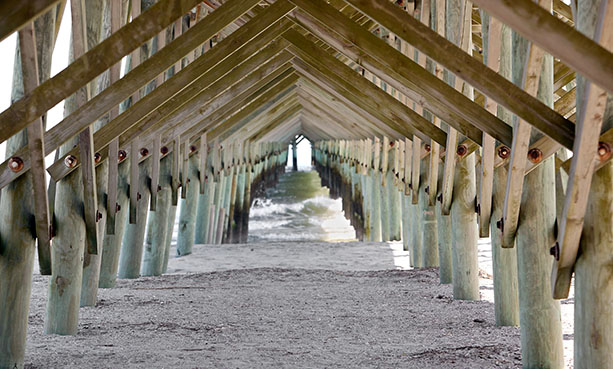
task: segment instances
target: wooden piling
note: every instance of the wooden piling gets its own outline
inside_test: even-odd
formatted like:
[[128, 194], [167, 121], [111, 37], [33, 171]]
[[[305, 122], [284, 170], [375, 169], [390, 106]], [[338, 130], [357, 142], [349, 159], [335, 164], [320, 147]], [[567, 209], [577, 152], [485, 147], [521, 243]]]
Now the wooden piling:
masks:
[[[139, 180], [137, 184], [138, 188], [137, 195], [136, 224], [127, 224], [122, 243], [118, 273], [118, 278], [132, 279], [140, 277], [141, 266], [144, 246], [147, 218], [150, 202], [150, 187], [151, 157], [148, 157], [138, 165], [138, 176]], [[130, 155], [140, 155], [140, 153], [130, 153]], [[130, 186], [136, 185], [131, 183]]]
[[200, 183], [199, 182], [199, 172], [198, 168], [200, 161], [199, 153], [195, 153], [189, 158], [188, 173], [184, 174], [188, 176], [187, 191], [186, 198], [181, 200], [177, 245], [177, 256], [183, 256], [191, 254], [194, 243], [195, 235], [195, 225]]
[[164, 256], [166, 249], [166, 236], [168, 229], [167, 225], [171, 203], [171, 173], [172, 159], [171, 155], [166, 155], [160, 160], [159, 189], [157, 192], [157, 199], [156, 210], [149, 213], [147, 231], [145, 242], [143, 262], [141, 270], [141, 275], [146, 276], [157, 276], [162, 274], [164, 261]]
[[[436, 207], [429, 204], [430, 193], [429, 193], [431, 181], [421, 181], [419, 188], [419, 197], [418, 204], [420, 219], [417, 221], [421, 223], [420, 229], [422, 238], [421, 242], [422, 252], [422, 262], [421, 267], [435, 267], [439, 265], [438, 244], [437, 218], [435, 213]], [[421, 175], [424, 179], [430, 174], [426, 173], [432, 168], [426, 165], [421, 165]]]

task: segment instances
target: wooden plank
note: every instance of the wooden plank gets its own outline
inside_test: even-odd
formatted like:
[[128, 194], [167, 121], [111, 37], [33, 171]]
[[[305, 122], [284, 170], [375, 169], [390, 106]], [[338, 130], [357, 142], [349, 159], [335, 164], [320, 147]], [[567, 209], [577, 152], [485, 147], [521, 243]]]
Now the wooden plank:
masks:
[[[79, 134], [79, 145], [81, 161], [81, 174], [83, 182], [83, 207], [86, 235], [87, 252], [90, 254], [98, 254], [98, 233], [97, 229], [98, 213], [98, 208], [94, 157], [93, 144], [93, 127], [90, 125]], [[87, 36], [85, 5], [84, 0], [71, 0], [71, 13], [73, 29], [72, 35], [73, 55], [77, 58], [81, 57], [87, 50]], [[88, 85], [76, 92], [76, 103], [79, 107], [84, 105], [88, 101], [90, 94]]]
[[207, 165], [208, 151], [207, 134], [206, 132], [201, 135], [200, 142], [200, 182], [200, 194], [204, 194], [206, 189], [206, 184], [207, 178], [206, 180]]
[[[38, 240], [39, 248], [49, 249], [51, 237], [49, 204], [46, 187], [46, 181], [44, 149], [44, 128], [42, 118], [39, 118], [32, 123], [27, 127], [28, 147], [31, 161], [34, 211], [36, 234]], [[21, 66], [24, 89], [26, 94], [33, 90], [39, 83], [36, 42], [35, 38], [34, 23], [32, 22], [19, 31], [19, 47], [21, 55]], [[19, 162], [15, 162], [18, 168], [19, 166]]]
[[180, 186], [180, 150], [180, 139], [178, 136], [173, 143], [173, 149], [172, 156], [173, 154], [172, 171], [171, 187], [172, 193], [172, 205], [175, 206], [178, 204], [178, 190]]
[[[483, 139], [481, 167], [479, 205], [479, 233], [480, 237], [489, 237], [493, 190], [494, 170], [495, 148], [496, 143], [494, 138], [484, 133]], [[497, 19], [489, 16], [487, 55], [487, 67], [495, 71], [499, 71], [500, 63], [502, 29], [502, 25]], [[493, 114], [497, 114], [498, 106], [496, 102], [491, 99], [486, 97], [485, 106], [488, 111]]]
[[411, 171], [412, 165], [412, 148], [413, 142], [407, 137], [405, 140], [404, 163], [404, 180], [405, 184], [404, 189], [404, 195], [408, 196], [410, 193], [411, 182], [412, 170]]
[[[484, 68], [481, 63], [410, 16], [405, 12], [399, 12], [392, 3], [373, 0], [346, 0], [351, 4], [397, 35], [428, 55], [463, 79], [474, 87], [504, 106], [545, 134], [551, 137], [566, 147], [570, 149], [574, 138], [574, 125], [538, 100], [489, 68]], [[484, 0], [480, 0], [475, 3], [490, 3]], [[498, 141], [504, 142], [492, 134]], [[606, 69], [606, 64], [601, 66]], [[488, 6], [483, 9], [492, 8]], [[613, 64], [612, 60], [609, 65]]]
[[[132, 50], [138, 47], [154, 36], [173, 21], [188, 11], [200, 1], [198, 0], [162, 0], [151, 7], [141, 16], [131, 22], [94, 48], [77, 59], [61, 72], [43, 83], [28, 95], [13, 104], [0, 115], [0, 142], [4, 141], [27, 126], [31, 122], [44, 114], [55, 105], [74, 93], [80, 88], [119, 61]], [[149, 69], [156, 63], [153, 61], [144, 66], [141, 70]], [[71, 137], [78, 133], [73, 131]], [[134, 88], [141, 87], [143, 83]], [[96, 119], [92, 118], [88, 123]]]
[[131, 142], [129, 153], [130, 165], [130, 169], [129, 204], [129, 224], [136, 224], [137, 220], [137, 207], [139, 199], [139, 163], [140, 149], [138, 139]]
[[182, 173], [181, 178], [182, 182], [181, 187], [181, 198], [186, 199], [189, 180], [189, 165], [190, 149], [190, 145], [189, 140], [182, 143]]
[[[391, 48], [377, 37], [349, 20], [328, 12], [325, 4], [321, 4], [317, 1], [308, 4], [303, 0], [294, 0], [302, 7], [308, 7], [308, 13], [296, 10], [292, 19], [308, 28], [315, 34], [380, 77], [413, 100], [421, 102], [423, 106], [448, 123], [454, 124], [457, 129], [477, 143], [481, 142], [481, 131], [485, 130], [501, 141], [510, 143], [512, 139], [512, 129], [498, 118], [488, 113], [468, 98], [418, 65], [398, 51]], [[322, 28], [321, 22], [335, 31]]]
[[[155, 54], [114, 84], [100, 93], [86, 104], [48, 131], [45, 135], [47, 155], [85, 127], [117, 105], [172, 64], [182, 53], [186, 53], [202, 41], [214, 35], [216, 30], [220, 30], [233, 21], [245, 11], [246, 3], [255, 3], [255, 0], [250, 0], [246, 2], [228, 2], [211, 16], [210, 23], [201, 23], [190, 30], [178, 40], [172, 43]], [[6, 170], [6, 162], [0, 165], [0, 187], [4, 186], [16, 177]], [[134, 21], [116, 33], [122, 35], [122, 31], [145, 16], [161, 3], [157, 3]], [[276, 7], [287, 8], [291, 10], [293, 6], [284, 1]], [[0, 127], [2, 123], [2, 116], [15, 106], [15, 104], [0, 115]], [[24, 159], [25, 168], [29, 168], [29, 160]], [[0, 128], [0, 142], [2, 134], [6, 131]], [[247, 30], [239, 33], [244, 35]], [[65, 72], [61, 72], [55, 78]]]
[[[153, 125], [162, 125], [165, 117], [176, 111], [181, 117], [185, 117], [178, 108], [187, 103], [195, 96], [210, 96], [210, 90], [202, 90], [217, 80], [233, 68], [235, 63], [221, 63], [231, 56], [236, 55], [236, 62], [247, 59], [254, 51], [260, 48], [272, 38], [274, 33], [278, 29], [276, 25], [272, 25], [285, 13], [275, 13], [271, 12], [258, 20], [257, 27], [241, 29], [225, 40], [215, 48], [201, 57], [164, 83], [164, 87], [154, 90], [116, 119], [110, 122], [95, 134], [96, 149], [101, 153], [104, 160], [104, 148], [112, 139], [122, 134], [127, 130], [140, 134]], [[57, 162], [49, 168], [49, 172], [53, 178], [61, 178], [68, 174], [72, 168], [66, 168]], [[247, 42], [263, 31], [254, 41], [237, 48], [235, 43]], [[192, 109], [201, 103], [197, 100], [191, 103]], [[128, 141], [124, 140], [120, 146], [124, 146]], [[0, 180], [0, 185], [4, 182]]]
[[[559, 256], [554, 264], [552, 275], [553, 297], [558, 299], [568, 297], [570, 285], [570, 275], [562, 270], [572, 268], [576, 260], [583, 228], [595, 164], [598, 147], [608, 95], [606, 90], [602, 88], [596, 83], [587, 81], [585, 87], [584, 98], [581, 102], [577, 123], [577, 137], [574, 144], [568, 182], [556, 247], [559, 247]], [[603, 2], [596, 28], [595, 40], [608, 50], [613, 50], [613, 4], [609, 2]]]
[[[119, 173], [118, 171], [119, 159], [118, 155], [119, 151], [119, 141], [116, 139], [109, 144], [108, 155], [109, 159], [108, 170], [107, 205], [106, 234], [115, 235], [116, 224], [115, 220], [118, 209], [118, 184]], [[112, 0], [109, 2], [111, 15], [111, 29], [112, 33], [117, 32], [121, 26], [121, 0]], [[119, 62], [111, 66], [109, 73], [110, 81], [111, 85], [115, 83], [119, 80], [120, 76], [121, 63]], [[119, 114], [119, 106], [115, 105], [110, 112], [110, 121], [113, 121]], [[94, 135], [94, 148], [96, 151], [96, 140]]]
[[[528, 156], [531, 132], [531, 128], [530, 124], [522, 119], [519, 119], [514, 128], [514, 134], [507, 180], [503, 216], [501, 220], [502, 240], [501, 244], [503, 248], [510, 248], [514, 247], [516, 231], [518, 226], [520, 206], [523, 189], [525, 171], [526, 167], [526, 159]], [[529, 42], [525, 65], [523, 71], [522, 86], [528, 94], [536, 96], [538, 90], [543, 61], [545, 54], [543, 50]], [[552, 0], [539, 0], [541, 6], [546, 6]]]
[[151, 173], [150, 196], [150, 210], [154, 212], [157, 208], [158, 188], [159, 184], [161, 152], [161, 137], [158, 136], [154, 139], [152, 149], [152, 169]]
[[[610, 70], [613, 63], [613, 55], [609, 50], [550, 14], [549, 11], [529, 0], [519, 0], [511, 2], [500, 0], [475, 0], [474, 3], [509, 26], [522, 35], [538, 45], [544, 50], [558, 58], [573, 69], [601, 87], [609, 93], [613, 93], [613, 75]], [[604, 8], [599, 12], [604, 15]]]
[[28, 24], [34, 21], [39, 16], [45, 13], [57, 4], [61, 0], [30, 0], [26, 1], [4, 1], [0, 2], [0, 42], [13, 33], [19, 31], [22, 27], [29, 28]]

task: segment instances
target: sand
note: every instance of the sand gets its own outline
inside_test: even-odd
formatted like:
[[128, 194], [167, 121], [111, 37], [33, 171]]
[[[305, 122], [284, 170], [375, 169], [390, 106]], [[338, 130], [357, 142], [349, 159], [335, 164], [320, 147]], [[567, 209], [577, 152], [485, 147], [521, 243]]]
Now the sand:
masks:
[[100, 290], [98, 306], [81, 309], [79, 333], [73, 337], [42, 334], [48, 278], [35, 274], [34, 279], [26, 359], [27, 368], [407, 368], [521, 368], [520, 335], [518, 327], [495, 327], [492, 303], [487, 300], [491, 294], [491, 281], [487, 277], [487, 247], [481, 244], [482, 288], [484, 302], [453, 301], [450, 285], [438, 285], [437, 269], [408, 270], [408, 253], [402, 251], [400, 244], [336, 243], [309, 242], [305, 243], [269, 243], [238, 245], [195, 245], [194, 254], [170, 260], [169, 275], [120, 281], [115, 289]]

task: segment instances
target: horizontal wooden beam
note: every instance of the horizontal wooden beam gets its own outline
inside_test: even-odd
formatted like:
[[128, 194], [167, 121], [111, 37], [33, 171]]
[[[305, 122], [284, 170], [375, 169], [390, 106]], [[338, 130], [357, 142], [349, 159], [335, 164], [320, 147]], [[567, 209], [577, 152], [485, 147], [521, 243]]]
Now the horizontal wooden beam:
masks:
[[0, 42], [13, 33], [18, 31], [27, 24], [32, 22], [39, 16], [48, 11], [61, 0], [29, 0], [25, 1], [0, 1]]
[[[345, 0], [403, 39], [488, 96], [567, 148], [571, 149], [574, 138], [574, 124], [566, 119], [526, 92], [490, 68], [485, 68], [481, 63], [452, 43], [415, 19], [405, 12], [401, 11], [392, 3], [373, 0]], [[477, 3], [499, 3], [500, 1], [481, 0]], [[510, 143], [500, 140], [496, 135], [490, 134], [495, 138], [508, 145]], [[566, 47], [565, 43], [561, 42], [560, 47]]]
[[[131, 22], [114, 33], [98, 45], [71, 63], [67, 68], [48, 80], [13, 104], [6, 110], [0, 114], [0, 142], [4, 141], [23, 129], [31, 122], [44, 114], [50, 109], [119, 61], [126, 55], [152, 38], [176, 19], [186, 13], [197, 4], [200, 0], [162, 0], [151, 7]], [[161, 56], [173, 52], [171, 47], [164, 47], [156, 56], [148, 60], [128, 74], [141, 76], [145, 79], [143, 83], [132, 85], [132, 92], [157, 76], [167, 65], [160, 65], [155, 68]], [[224, 14], [228, 17], [221, 23], [225, 26], [233, 21], [256, 4], [257, 0], [242, 1], [234, 0], [225, 4], [218, 14]], [[85, 125], [89, 124], [110, 109], [110, 107], [93, 119], [88, 119]], [[80, 130], [70, 132], [71, 137], [77, 134]], [[178, 59], [184, 55], [175, 55]], [[102, 99], [92, 99], [98, 102]], [[178, 45], [180, 41], [172, 43]]]
[[[551, 54], [613, 95], [613, 74], [611, 70], [613, 63], [613, 54], [605, 48], [549, 13], [547, 10], [530, 0], [472, 0], [481, 8], [500, 20], [528, 39], [532, 41]], [[605, 7], [608, 2], [604, 0], [601, 5]], [[600, 9], [599, 14], [603, 14], [606, 9]]]

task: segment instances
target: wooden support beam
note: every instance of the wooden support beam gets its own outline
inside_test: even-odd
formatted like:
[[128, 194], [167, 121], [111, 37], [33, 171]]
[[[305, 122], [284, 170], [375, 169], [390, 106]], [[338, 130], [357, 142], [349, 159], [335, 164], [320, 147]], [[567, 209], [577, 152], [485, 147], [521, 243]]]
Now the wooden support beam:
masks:
[[161, 146], [161, 137], [157, 136], [153, 141], [152, 152], [152, 169], [151, 173], [150, 196], [150, 210], [154, 212], [157, 208], [158, 190], [160, 175]]
[[[503, 216], [501, 220], [502, 240], [501, 246], [505, 248], [514, 248], [515, 238], [519, 220], [520, 206], [522, 196], [525, 172], [526, 159], [529, 153], [529, 146], [531, 135], [531, 128], [530, 124], [522, 119], [519, 119], [514, 126], [514, 134], [511, 152], [510, 164], [508, 173]], [[542, 49], [529, 42], [523, 73], [521, 86], [529, 94], [536, 96], [538, 91], [541, 71], [545, 54]], [[551, 4], [551, 0], [539, 0], [539, 6], [545, 6]]]
[[[558, 19], [550, 14], [550, 11], [529, 0], [508, 1], [500, 0], [474, 0], [480, 7], [544, 49], [587, 78], [601, 87], [609, 93], [613, 93], [613, 76], [610, 72], [613, 64], [613, 55], [609, 50]], [[599, 12], [604, 15], [604, 8]], [[607, 1], [602, 4], [606, 6]]]
[[[139, 17], [128, 24], [94, 48], [77, 59], [61, 72], [43, 83], [32, 92], [16, 102], [0, 114], [0, 142], [4, 141], [27, 126], [31, 122], [41, 116], [58, 103], [74, 93], [80, 88], [119, 61], [124, 56], [153, 37], [173, 21], [186, 13], [197, 4], [200, 0], [162, 0], [151, 7]], [[133, 71], [134, 75], [139, 75], [146, 81], [131, 88], [136, 89], [155, 77], [159, 73], [158, 68], [153, 68], [162, 57], [154, 57], [143, 63], [141, 68]], [[256, 0], [228, 2], [227, 7], [236, 6], [242, 7], [249, 3], [255, 5]], [[149, 78], [149, 73], [140, 73], [143, 71], [155, 71], [153, 77]], [[240, 12], [229, 23], [244, 13]], [[97, 96], [108, 96], [104, 92]], [[96, 117], [87, 121], [89, 123], [97, 118]], [[107, 109], [97, 116], [102, 114], [111, 109]], [[71, 137], [79, 132], [72, 132]], [[97, 102], [102, 99], [91, 99]]]
[[[105, 159], [104, 149], [110, 141], [128, 131], [133, 138], [153, 126], [160, 126], [163, 122], [165, 117], [173, 113], [181, 118], [186, 116], [180, 108], [186, 104], [190, 104], [190, 100], [203, 91], [204, 96], [210, 96], [209, 90], [202, 90], [229, 72], [236, 64], [222, 62], [234, 54], [237, 62], [245, 60], [271, 40], [280, 25], [275, 23], [285, 12], [289, 11], [287, 7], [281, 7], [279, 12], [268, 12], [256, 20], [255, 27], [242, 29], [236, 32], [213, 49], [201, 57], [164, 83], [164, 87], [154, 90], [140, 101], [114, 120], [110, 122], [95, 134], [96, 150]], [[61, 178], [76, 168], [67, 168], [58, 161], [48, 169], [53, 178]], [[274, 49], [276, 45], [278, 51], [281, 45], [275, 44], [269, 48], [274, 50], [267, 56], [275, 55]], [[202, 101], [197, 99], [191, 106], [196, 107]], [[0, 186], [4, 183], [0, 166]], [[130, 141], [122, 140], [120, 146], [126, 145]], [[245, 43], [242, 47], [237, 48], [235, 43]], [[70, 154], [75, 155], [75, 151]]]
[[[381, 3], [374, 0], [346, 0], [351, 4], [414, 46], [428, 55], [482, 92], [510, 110], [542, 132], [559, 142], [567, 148], [571, 148], [574, 137], [573, 124], [523, 90], [489, 68], [484, 68], [481, 63], [410, 16], [405, 12], [399, 12], [393, 4], [388, 2]], [[504, 143], [506, 142], [491, 134], [495, 138]], [[488, 1], [479, 0], [479, 5]]]
[[[510, 143], [512, 139], [512, 129], [496, 117], [488, 113], [465, 96], [418, 65], [398, 51], [391, 48], [383, 41], [356, 24], [331, 11], [327, 6], [316, 1], [312, 3], [304, 0], [295, 0], [303, 8], [308, 9], [308, 14], [298, 10], [293, 13], [294, 19], [330, 44], [380, 77], [414, 101], [423, 102], [423, 106], [445, 121], [476, 142], [480, 144], [482, 131], [486, 131], [501, 141]], [[321, 22], [327, 26], [321, 27]], [[330, 27], [334, 32], [326, 28]]]
[[[578, 108], [577, 137], [574, 144], [568, 182], [562, 215], [559, 225], [559, 230], [557, 242], [554, 248], [560, 248], [553, 254], [557, 255], [552, 274], [553, 298], [568, 298], [570, 286], [570, 274], [564, 270], [571, 270], [577, 258], [590, 191], [595, 164], [595, 158], [599, 153], [599, 141], [607, 104], [607, 91], [599, 86], [600, 81], [593, 82], [587, 81], [585, 87], [583, 100]], [[613, 50], [613, 3], [604, 1], [600, 10], [594, 37], [594, 41], [599, 43], [607, 50]], [[609, 147], [607, 155], [611, 156], [611, 147]]]
[[[42, 118], [39, 118], [32, 123], [27, 127], [28, 149], [30, 154], [33, 180], [33, 195], [36, 236], [38, 239], [38, 247], [46, 250], [51, 247], [50, 241], [52, 236], [50, 226], [50, 218], [49, 205], [46, 187], [46, 181], [44, 149], [44, 128]], [[21, 55], [21, 69], [23, 78], [24, 92], [28, 93], [38, 86], [39, 82], [36, 42], [35, 38], [34, 23], [32, 22], [19, 31], [19, 48]], [[20, 161], [14, 160], [14, 165], [13, 170], [19, 169]]]
[[206, 132], [201, 135], [200, 140], [200, 150], [199, 148], [200, 158], [199, 174], [200, 182], [200, 188], [199, 190], [200, 194], [204, 194], [206, 189], [206, 177], [207, 165], [208, 151], [207, 134]]
[[60, 2], [60, 0], [31, 0], [18, 2], [10, 1], [6, 1], [0, 2], [0, 42], [13, 33], [18, 31], [23, 27], [27, 29], [29, 27], [28, 23], [33, 23], [37, 17], [45, 13]]
[[[209, 17], [211, 22], [201, 23], [191, 29], [180, 38], [155, 54], [110, 87], [103, 91], [78, 110], [48, 131], [45, 135], [47, 154], [72, 137], [89, 124], [114, 107], [143, 85], [156, 77], [176, 60], [211, 37], [249, 9], [249, 5], [255, 5], [255, 0], [244, 1], [232, 1], [227, 3], [217, 11]], [[110, 37], [93, 50], [97, 50], [99, 46], [106, 45], [109, 40], [116, 40], [116, 35], [127, 37], [123, 31], [134, 23], [139, 24], [143, 17], [158, 13], [161, 2], [157, 3], [135, 20]], [[6, 161], [0, 167], [0, 187], [4, 186], [14, 178], [5, 168]], [[3, 117], [10, 112], [25, 99], [21, 99], [0, 115], [0, 127], [2, 127]], [[71, 70], [72, 66], [87, 62], [80, 59], [48, 82], [54, 80], [69, 70], [75, 73], [79, 70]], [[282, 2], [274, 9], [292, 9], [291, 5], [286, 2]], [[4, 140], [1, 136], [7, 131], [0, 129], [0, 141]], [[25, 168], [29, 168], [29, 160], [24, 160]], [[249, 38], [241, 40], [240, 44], [249, 40]], [[26, 98], [29, 105], [33, 100]], [[53, 83], [60, 84], [62, 80]], [[41, 85], [36, 91], [45, 86]], [[162, 19], [168, 18], [165, 14]], [[88, 76], [91, 71], [87, 69]], [[245, 31], [239, 33], [244, 35]], [[156, 11], [151, 13], [152, 9]]]

